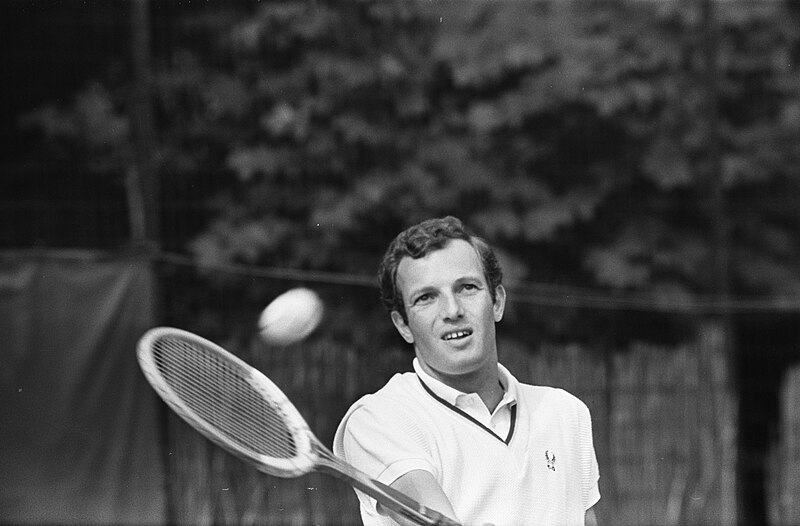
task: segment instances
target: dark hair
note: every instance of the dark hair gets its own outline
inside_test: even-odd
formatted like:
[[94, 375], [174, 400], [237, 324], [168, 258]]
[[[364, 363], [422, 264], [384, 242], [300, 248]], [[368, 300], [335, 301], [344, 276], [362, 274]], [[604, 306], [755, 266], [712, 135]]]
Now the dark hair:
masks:
[[496, 288], [502, 284], [502, 271], [494, 251], [485, 240], [470, 233], [459, 219], [451, 216], [426, 220], [403, 231], [392, 241], [382, 259], [378, 274], [382, 302], [388, 311], [398, 311], [406, 322], [408, 321], [403, 300], [398, 293], [396, 282], [398, 264], [404, 257], [419, 259], [436, 250], [444, 248], [451, 240], [460, 239], [468, 242], [475, 248], [479, 255], [483, 269], [484, 276], [490, 291], [492, 301], [496, 301]]

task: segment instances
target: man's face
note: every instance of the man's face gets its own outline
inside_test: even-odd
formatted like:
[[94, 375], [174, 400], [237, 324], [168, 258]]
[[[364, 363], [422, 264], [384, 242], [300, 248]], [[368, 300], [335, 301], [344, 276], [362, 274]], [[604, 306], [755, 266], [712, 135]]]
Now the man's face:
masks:
[[400, 261], [397, 271], [397, 287], [405, 306], [408, 322], [404, 321], [398, 311], [391, 312], [392, 321], [405, 340], [412, 344], [424, 370], [433, 376], [446, 382], [447, 377], [470, 374], [485, 368], [496, 368], [497, 354], [494, 325], [502, 318], [505, 301], [505, 292], [502, 286], [498, 286], [496, 299], [493, 304], [478, 252], [465, 240], [452, 240], [443, 248], [418, 259], [406, 257]]

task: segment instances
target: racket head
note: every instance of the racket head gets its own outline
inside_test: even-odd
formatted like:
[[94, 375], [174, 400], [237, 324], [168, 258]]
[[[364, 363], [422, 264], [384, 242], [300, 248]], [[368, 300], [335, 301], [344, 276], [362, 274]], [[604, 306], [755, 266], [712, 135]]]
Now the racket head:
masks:
[[280, 389], [261, 372], [213, 342], [187, 331], [169, 327], [159, 327], [148, 330], [140, 339], [137, 348], [137, 357], [143, 373], [156, 392], [172, 410], [204, 436], [227, 451], [248, 462], [262, 472], [279, 477], [296, 477], [314, 469], [318, 459], [316, 440], [301, 415]]

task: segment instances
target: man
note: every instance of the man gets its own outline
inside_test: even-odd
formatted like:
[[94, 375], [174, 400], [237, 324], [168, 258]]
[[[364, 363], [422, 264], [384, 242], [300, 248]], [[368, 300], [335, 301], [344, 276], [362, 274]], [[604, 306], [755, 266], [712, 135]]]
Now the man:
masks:
[[[584, 404], [564, 390], [521, 384], [498, 361], [494, 325], [502, 319], [506, 298], [501, 269], [491, 248], [481, 239], [469, 234], [457, 218], [427, 220], [400, 233], [388, 248], [379, 271], [382, 299], [399, 334], [414, 347], [413, 373], [396, 374], [382, 389], [357, 401], [343, 418], [334, 440], [335, 453], [379, 481], [403, 492], [422, 504], [468, 526], [484, 524], [509, 525], [568, 525], [597, 524], [592, 507], [599, 499], [598, 470], [592, 442], [590, 413]], [[364, 494], [358, 493], [364, 526], [393, 524], [386, 511]]]

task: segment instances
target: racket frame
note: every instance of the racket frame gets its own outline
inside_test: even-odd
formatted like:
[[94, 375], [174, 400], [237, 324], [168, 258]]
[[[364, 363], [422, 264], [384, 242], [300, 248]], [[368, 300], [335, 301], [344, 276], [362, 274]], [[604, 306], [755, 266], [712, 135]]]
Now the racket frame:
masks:
[[[140, 339], [137, 354], [140, 365], [150, 384], [169, 407], [199, 432], [219, 446], [240, 458], [249, 462], [259, 470], [268, 474], [281, 477], [295, 477], [312, 471], [318, 460], [318, 455], [311, 438], [313, 434], [295, 407], [275, 384], [260, 371], [218, 345], [188, 331], [167, 327], [159, 327], [150, 330]], [[294, 441], [298, 453], [290, 459], [273, 457], [256, 452], [227, 437], [185, 403], [159, 372], [155, 357], [152, 351], [156, 342], [166, 336], [174, 336], [213, 352], [239, 369], [244, 380], [252, 387], [280, 413], [285, 417], [284, 422]]]
[[[143, 373], [154, 390], [173, 411], [204, 436], [220, 447], [267, 474], [285, 478], [292, 478], [317, 470], [340, 479], [373, 498], [386, 508], [422, 526], [461, 526], [456, 522], [433, 510], [427, 508], [401, 492], [370, 477], [336, 456], [316, 438], [303, 417], [279, 387], [260, 371], [215, 343], [188, 331], [170, 327], [157, 327], [149, 330], [140, 338], [137, 347], [137, 357]], [[244, 373], [242, 377], [286, 418], [284, 422], [296, 444], [298, 453], [293, 459], [282, 459], [258, 453], [228, 438], [187, 405], [165, 380], [159, 372], [153, 352], [156, 342], [166, 336], [173, 336], [211, 351], [231, 363]]]

